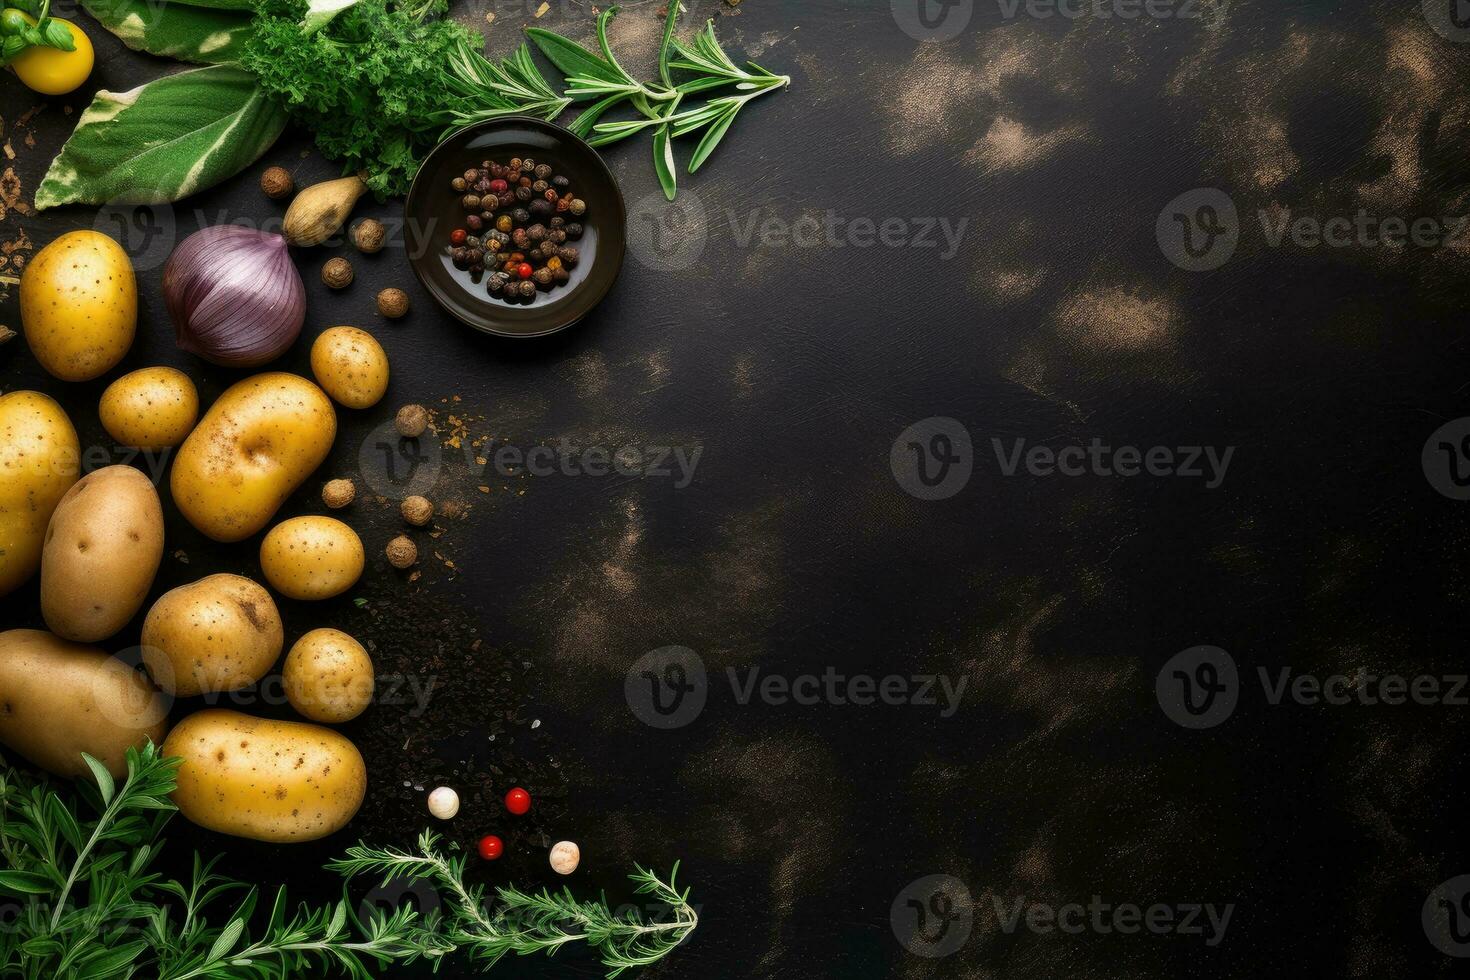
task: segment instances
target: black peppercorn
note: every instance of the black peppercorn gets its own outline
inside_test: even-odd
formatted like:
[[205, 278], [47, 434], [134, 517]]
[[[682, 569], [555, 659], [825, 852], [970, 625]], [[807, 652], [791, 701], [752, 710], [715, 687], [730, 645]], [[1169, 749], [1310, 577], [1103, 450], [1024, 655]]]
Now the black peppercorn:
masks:
[[511, 207], [515, 202], [515, 198], [513, 193], [508, 190], [499, 195], [498, 200], [498, 206], [501, 208]]
[[542, 267], [534, 272], [533, 279], [537, 286], [543, 289], [550, 289], [554, 282], [554, 271], [546, 267]]
[[530, 226], [527, 230], [527, 237], [533, 242], [540, 242], [546, 239], [547, 235], [547, 228], [543, 225], [538, 223]]
[[455, 192], [462, 193], [466, 191], [469, 185], [463, 177], [456, 177], [451, 182], [451, 187]]
[[570, 186], [570, 181], [567, 177], [560, 175], [551, 178], [551, 184], [555, 187], [561, 189], [565, 189]]
[[488, 171], [492, 166], [493, 162], [487, 159], [481, 162], [480, 169], [484, 171]]
[[498, 246], [506, 244], [510, 239], [509, 235], [497, 230], [492, 230], [486, 237], [487, 241], [492, 244]]
[[526, 229], [522, 228], [516, 228], [512, 233], [512, 241], [518, 249], [525, 249], [529, 247], [530, 241]]
[[570, 276], [569, 272], [564, 267], [554, 270], [553, 274], [555, 282], [560, 285], [564, 285], [569, 282]]
[[574, 222], [566, 225], [565, 231], [567, 239], [574, 241], [580, 239], [584, 232], [582, 224]]
[[478, 211], [480, 208], [480, 197], [472, 192], [463, 196], [461, 200], [461, 205], [465, 211]]
[[502, 272], [494, 272], [489, 277], [487, 281], [487, 290], [493, 295], [497, 295], [502, 292], [510, 280], [509, 274]]
[[534, 194], [543, 196], [548, 191], [549, 186], [545, 180], [537, 180], [531, 185], [531, 189]]
[[558, 252], [558, 256], [566, 268], [574, 268], [578, 263], [580, 256], [579, 250], [576, 247], [566, 246], [560, 248]]
[[524, 224], [530, 221], [530, 212], [523, 208], [515, 208], [510, 215], [512, 221], [518, 224]]
[[478, 171], [475, 168], [471, 168], [464, 171], [463, 178], [468, 184], [472, 184], [478, 180], [480, 175]]
[[534, 159], [526, 158], [521, 161], [520, 168], [521, 172], [527, 174], [534, 173], [536, 166]]
[[457, 267], [462, 269], [468, 267], [468, 250], [462, 247], [457, 247], [451, 250], [451, 257], [453, 264]]
[[477, 277], [485, 272], [485, 268], [483, 264], [479, 262], [472, 262], [469, 266], [469, 270], [472, 275]]
[[557, 216], [551, 219], [550, 223], [550, 227], [554, 229], [560, 229], [566, 226], [565, 217]]
[[529, 187], [517, 187], [514, 193], [517, 200], [524, 203], [530, 201], [534, 195]]
[[470, 214], [465, 220], [465, 227], [472, 231], [478, 231], [482, 229], [484, 225], [484, 221], [480, 215]]
[[534, 281], [530, 280], [523, 280], [518, 285], [518, 290], [521, 297], [527, 299], [534, 297], [536, 290], [536, 285]]
[[567, 234], [565, 230], [561, 229], [554, 229], [548, 232], [548, 239], [554, 243], [559, 245], [564, 243], [567, 239]]
[[528, 176], [523, 176], [517, 179], [517, 186], [530, 187], [533, 182], [532, 178]]
[[544, 181], [548, 180], [551, 176], [553, 172], [553, 167], [543, 163], [534, 167], [533, 173], [539, 180]]
[[538, 199], [530, 202], [528, 209], [530, 214], [539, 218], [549, 218], [552, 214], [553, 209], [549, 203], [544, 200]]

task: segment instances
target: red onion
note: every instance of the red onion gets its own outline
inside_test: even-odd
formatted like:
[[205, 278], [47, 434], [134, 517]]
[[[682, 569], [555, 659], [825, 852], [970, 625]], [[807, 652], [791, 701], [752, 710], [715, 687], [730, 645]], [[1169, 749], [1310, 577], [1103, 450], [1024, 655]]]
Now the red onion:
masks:
[[257, 367], [282, 355], [300, 335], [305, 315], [305, 287], [289, 255], [287, 240], [278, 234], [228, 224], [206, 228], [192, 234], [176, 247], [165, 266], [162, 284], [165, 301], [176, 330], [177, 347], [226, 367]]

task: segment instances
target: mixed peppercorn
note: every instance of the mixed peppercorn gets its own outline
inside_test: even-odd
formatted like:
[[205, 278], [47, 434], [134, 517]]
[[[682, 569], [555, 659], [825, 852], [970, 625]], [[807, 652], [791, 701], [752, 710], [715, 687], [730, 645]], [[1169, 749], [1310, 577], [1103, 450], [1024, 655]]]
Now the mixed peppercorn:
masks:
[[488, 272], [485, 282], [490, 295], [512, 302], [530, 300], [540, 291], [547, 291], [569, 283], [571, 270], [580, 262], [580, 249], [567, 243], [579, 240], [585, 231], [581, 222], [588, 205], [571, 190], [570, 181], [547, 164], [517, 157], [504, 164], [488, 159], [451, 180], [451, 187], [466, 214], [464, 226], [450, 233], [450, 257], [457, 268], [469, 271], [476, 284]]

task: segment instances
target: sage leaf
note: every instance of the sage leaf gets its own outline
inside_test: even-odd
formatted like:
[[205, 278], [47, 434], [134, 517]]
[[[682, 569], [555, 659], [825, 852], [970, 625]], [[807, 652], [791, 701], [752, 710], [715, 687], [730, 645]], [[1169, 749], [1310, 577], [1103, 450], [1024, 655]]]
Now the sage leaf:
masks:
[[155, 0], [81, 0], [85, 9], [130, 49], [164, 57], [202, 64], [216, 64], [236, 61], [252, 30], [250, 13], [185, 6], [174, 3], [160, 4]]
[[[229, 11], [252, 12], [256, 6], [257, 0], [169, 0], [169, 2], [175, 2], [194, 7]], [[160, 0], [153, 0], [156, 9], [160, 5]]]
[[98, 92], [37, 189], [34, 203], [39, 210], [71, 203], [153, 204], [172, 202], [219, 183], [253, 163], [276, 141], [288, 121], [285, 111], [265, 94], [252, 73], [231, 65], [215, 65], [167, 76], [124, 93]]
[[302, 23], [302, 27], [305, 33], [312, 34], [324, 27], [340, 13], [355, 5], [359, 0], [309, 0]]

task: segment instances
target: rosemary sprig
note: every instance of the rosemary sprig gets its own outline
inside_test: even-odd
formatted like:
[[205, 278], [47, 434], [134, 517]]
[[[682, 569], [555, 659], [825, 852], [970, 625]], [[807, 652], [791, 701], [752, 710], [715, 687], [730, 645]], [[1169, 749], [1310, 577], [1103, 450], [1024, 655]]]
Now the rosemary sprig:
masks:
[[464, 883], [464, 857], [445, 856], [438, 848], [438, 836], [426, 830], [419, 838], [416, 852], [359, 845], [348, 849], [346, 856], [328, 867], [348, 876], [367, 873], [381, 876], [384, 884], [397, 879], [420, 879], [440, 885], [451, 896], [445, 921], [437, 927], [448, 943], [463, 949], [488, 969], [506, 955], [552, 954], [567, 944], [583, 942], [596, 949], [611, 979], [628, 969], [657, 962], [682, 943], [698, 926], [698, 915], [688, 901], [689, 891], [676, 888], [677, 862], [666, 883], [653, 872], [639, 867], [630, 877], [639, 895], [648, 895], [671, 911], [668, 921], [648, 922], [634, 910], [617, 915], [604, 900], [578, 901], [568, 889], [527, 893], [510, 886], [495, 888], [498, 906], [493, 913], [487, 910], [484, 889]]
[[522, 44], [511, 57], [498, 64], [486, 58], [461, 38], [452, 53], [450, 64], [443, 77], [446, 89], [452, 98], [446, 101], [449, 107], [437, 114], [434, 121], [447, 126], [446, 135], [477, 122], [513, 114], [530, 114], [549, 120], [554, 119], [572, 103], [571, 99], [558, 95], [547, 82], [531, 59], [528, 48]]

